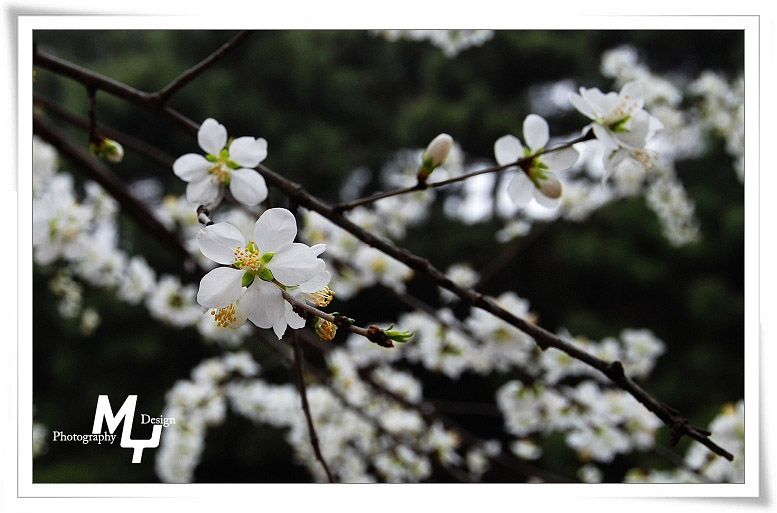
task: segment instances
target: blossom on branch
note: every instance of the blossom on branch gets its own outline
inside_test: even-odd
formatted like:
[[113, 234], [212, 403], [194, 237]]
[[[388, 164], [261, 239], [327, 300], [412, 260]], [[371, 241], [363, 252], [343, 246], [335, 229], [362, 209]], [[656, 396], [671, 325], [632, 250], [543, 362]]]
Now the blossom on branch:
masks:
[[511, 164], [525, 157], [532, 157], [528, 163], [524, 164], [508, 186], [508, 193], [516, 205], [525, 206], [533, 198], [544, 207], [553, 208], [558, 204], [562, 193], [562, 185], [555, 173], [564, 171], [574, 165], [579, 157], [577, 151], [572, 147], [546, 152], [546, 146], [549, 140], [549, 127], [547, 121], [539, 115], [531, 114], [523, 122], [523, 134], [528, 147], [524, 147], [518, 138], [509, 134], [496, 140], [494, 147], [495, 157], [500, 166]]
[[218, 198], [223, 186], [229, 186], [229, 190], [236, 200], [247, 205], [255, 205], [265, 200], [268, 192], [264, 178], [253, 169], [267, 157], [267, 142], [264, 138], [240, 137], [228, 143], [226, 128], [214, 119], [208, 118], [202, 124], [198, 132], [198, 141], [200, 148], [206, 152], [206, 156], [193, 153], [186, 154], [178, 158], [173, 165], [173, 170], [176, 175], [188, 183], [186, 192], [188, 201], [197, 204], [208, 204]]
[[635, 79], [623, 85], [620, 93], [610, 92], [606, 94], [597, 88], [589, 89], [581, 87], [578, 94], [570, 93], [569, 100], [577, 110], [593, 121], [584, 130], [591, 129], [599, 142], [605, 147], [605, 177], [616, 167], [627, 159], [640, 165], [647, 170], [651, 168], [655, 156], [644, 149], [648, 139], [664, 125], [656, 118], [644, 110], [645, 100], [642, 85]]
[[280, 340], [288, 326], [297, 329], [304, 326], [305, 320], [293, 311], [291, 306], [283, 299], [282, 290], [305, 297], [332, 299], [327, 287], [329, 275], [322, 260], [318, 256], [324, 247], [312, 248], [304, 244], [294, 242], [297, 232], [295, 218], [289, 210], [274, 207], [262, 214], [254, 226], [254, 239], [246, 242], [241, 232], [229, 223], [217, 223], [203, 228], [196, 237], [202, 254], [218, 263], [228, 266], [215, 268], [202, 278], [197, 296], [198, 303], [204, 308], [211, 309], [216, 322], [223, 327], [240, 327], [247, 319], [260, 328], [272, 328]]

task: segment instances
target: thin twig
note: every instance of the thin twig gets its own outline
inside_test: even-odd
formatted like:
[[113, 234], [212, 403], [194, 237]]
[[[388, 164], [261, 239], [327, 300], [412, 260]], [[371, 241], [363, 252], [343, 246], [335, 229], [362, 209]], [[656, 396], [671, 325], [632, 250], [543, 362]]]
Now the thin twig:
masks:
[[299, 314], [305, 312], [313, 315], [333, 324], [339, 328], [344, 328], [354, 333], [362, 336], [379, 346], [388, 348], [393, 347], [393, 341], [389, 339], [384, 330], [374, 325], [365, 328], [355, 325], [353, 320], [344, 315], [340, 314], [335, 315], [324, 312], [308, 304], [306, 301], [298, 299], [285, 290], [281, 289], [282, 294], [284, 299], [291, 304], [295, 311]]
[[194, 79], [211, 66], [215, 64], [238, 46], [252, 31], [242, 30], [229, 41], [223, 45], [216, 51], [192, 67], [181, 74], [166, 86], [157, 92], [160, 102], [164, 103], [175, 93]]
[[294, 349], [294, 358], [298, 381], [299, 394], [301, 399], [301, 403], [307, 422], [310, 440], [312, 446], [316, 457], [324, 469], [330, 483], [337, 482], [334, 477], [321, 452], [318, 439], [307, 398], [303, 366], [303, 355], [302, 350], [296, 336], [296, 330], [292, 335], [292, 345]]
[[[342, 405], [373, 426], [380, 435], [387, 437], [391, 440], [394, 446], [391, 450], [396, 454], [398, 446], [405, 445], [418, 452], [426, 454], [430, 459], [436, 456], [418, 446], [416, 441], [389, 431], [381, 424], [380, 420], [368, 413], [361, 407], [350, 402], [344, 394], [334, 386], [324, 373], [315, 369], [308, 364], [307, 371], [318, 383], [327, 388]], [[289, 366], [293, 364], [294, 358], [287, 355], [286, 348], [271, 338], [262, 336], [263, 339], [283, 360]], [[469, 481], [458, 472], [446, 465], [442, 464], [439, 468], [458, 481]], [[310, 345], [313, 341], [309, 338], [304, 337], [306, 332], [296, 331], [306, 344]], [[305, 362], [303, 355], [303, 363]]]
[[[120, 143], [124, 148], [132, 150], [166, 167], [171, 167], [175, 159], [174, 157], [145, 142], [119, 130], [97, 123], [96, 128], [97, 132]], [[89, 119], [79, 116], [69, 111], [51, 99], [47, 98], [36, 93], [33, 93], [33, 102], [44, 109], [47, 114], [51, 114], [67, 122], [88, 130], [90, 129], [90, 123]]]
[[454, 183], [460, 182], [479, 175], [501, 171], [515, 166], [521, 168], [532, 162], [534, 158], [541, 155], [558, 151], [568, 148], [575, 144], [589, 140], [594, 138], [593, 131], [589, 130], [584, 135], [555, 147], [536, 153], [538, 154], [520, 158], [509, 164], [494, 166], [465, 174], [445, 180], [428, 183], [421, 181], [412, 186], [376, 194], [372, 196], [338, 204], [332, 207], [335, 211], [342, 212], [361, 206], [372, 203], [381, 199], [427, 189], [440, 187]]

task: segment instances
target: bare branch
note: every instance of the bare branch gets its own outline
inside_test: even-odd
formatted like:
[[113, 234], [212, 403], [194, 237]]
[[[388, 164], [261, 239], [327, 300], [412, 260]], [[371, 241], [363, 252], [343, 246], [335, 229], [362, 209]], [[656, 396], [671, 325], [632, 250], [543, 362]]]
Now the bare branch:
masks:
[[184, 72], [166, 86], [156, 93], [160, 102], [165, 103], [171, 96], [198, 76], [203, 72], [223, 58], [243, 42], [252, 31], [243, 30], [209, 56]]
[[372, 203], [381, 199], [427, 189], [440, 187], [454, 183], [460, 182], [479, 175], [502, 171], [511, 167], [518, 167], [522, 169], [536, 157], [540, 155], [550, 153], [568, 148], [575, 144], [589, 140], [594, 138], [593, 131], [589, 130], [584, 135], [555, 147], [542, 151], [528, 157], [523, 157], [511, 163], [503, 165], [490, 167], [445, 180], [430, 183], [420, 180], [413, 186], [402, 188], [347, 202], [338, 204], [333, 207], [334, 211], [343, 212], [361, 206]]

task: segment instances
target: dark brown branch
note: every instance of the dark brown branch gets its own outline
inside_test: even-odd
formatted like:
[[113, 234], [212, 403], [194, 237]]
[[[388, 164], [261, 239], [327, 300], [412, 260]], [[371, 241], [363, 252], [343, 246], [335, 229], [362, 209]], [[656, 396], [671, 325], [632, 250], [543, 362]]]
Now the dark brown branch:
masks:
[[98, 143], [98, 135], [96, 115], [96, 90], [92, 87], [87, 87], [88, 103], [88, 119], [89, 141], [90, 144], [94, 144]]
[[48, 70], [75, 80], [88, 88], [98, 89], [150, 110], [161, 114], [177, 123], [183, 128], [193, 133], [197, 132], [199, 125], [176, 111], [164, 105], [156, 94], [142, 91], [95, 72], [59, 58], [40, 51], [35, 48], [33, 56], [33, 64]]
[[292, 344], [294, 351], [294, 361], [297, 374], [299, 394], [301, 399], [301, 403], [307, 422], [310, 440], [312, 446], [316, 457], [324, 469], [330, 483], [336, 482], [334, 477], [321, 452], [318, 438], [308, 402], [307, 397], [303, 366], [303, 355], [302, 350], [296, 336], [296, 332], [293, 332], [292, 339]]
[[105, 189], [107, 193], [116, 199], [123, 211], [127, 213], [149, 232], [183, 259], [192, 263], [200, 275], [206, 272], [192, 256], [175, 234], [169, 231], [146, 206], [131, 194], [123, 182], [114, 175], [109, 168], [89, 154], [79, 145], [72, 142], [65, 132], [46, 121], [39, 114], [33, 114], [33, 131], [56, 148], [65, 156], [74, 162], [93, 180]]
[[168, 101], [171, 96], [202, 73], [234, 50], [252, 31], [243, 30], [209, 56], [181, 74], [166, 86], [156, 93], [160, 102], [164, 103]]
[[[120, 143], [125, 148], [136, 152], [166, 167], [172, 167], [175, 158], [168, 154], [147, 143], [121, 131], [114, 129], [97, 122], [96, 128], [97, 132]], [[33, 93], [33, 100], [35, 104], [43, 108], [47, 114], [51, 114], [67, 122], [88, 130], [90, 129], [90, 123], [88, 119], [77, 115], [69, 111], [54, 101], [43, 96]]]

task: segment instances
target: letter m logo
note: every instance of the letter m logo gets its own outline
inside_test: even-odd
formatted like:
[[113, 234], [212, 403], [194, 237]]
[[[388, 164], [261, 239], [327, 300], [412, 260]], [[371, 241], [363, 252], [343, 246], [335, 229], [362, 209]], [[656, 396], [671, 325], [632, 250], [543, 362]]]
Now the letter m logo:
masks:
[[148, 440], [132, 440], [131, 434], [137, 399], [137, 395], [129, 395], [115, 416], [107, 395], [100, 395], [98, 398], [92, 432], [94, 434], [100, 434], [102, 429], [103, 421], [107, 426], [108, 431], [112, 434], [116, 431], [120, 422], [124, 421], [120, 446], [124, 448], [133, 448], [133, 454], [132, 463], [141, 463], [143, 448], [156, 448], [159, 444], [162, 426], [158, 425], [153, 426], [152, 438]]

